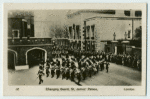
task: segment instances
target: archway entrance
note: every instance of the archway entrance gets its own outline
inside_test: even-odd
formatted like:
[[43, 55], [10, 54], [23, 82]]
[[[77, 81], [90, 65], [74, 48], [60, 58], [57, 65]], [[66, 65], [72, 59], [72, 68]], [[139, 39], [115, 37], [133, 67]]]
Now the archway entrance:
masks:
[[8, 69], [15, 69], [16, 61], [16, 53], [14, 51], [8, 50]]
[[26, 64], [28, 64], [30, 69], [32, 67], [39, 64], [40, 61], [41, 63], [41, 60], [46, 61], [47, 55], [47, 54], [46, 50], [45, 50], [41, 48], [33, 48], [29, 50], [26, 52]]

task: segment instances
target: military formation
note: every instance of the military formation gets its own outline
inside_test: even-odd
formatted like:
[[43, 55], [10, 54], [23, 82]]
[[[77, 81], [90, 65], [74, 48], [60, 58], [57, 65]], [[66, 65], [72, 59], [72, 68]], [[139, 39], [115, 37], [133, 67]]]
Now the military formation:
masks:
[[79, 85], [81, 81], [86, 79], [87, 77], [91, 77], [99, 72], [104, 70], [105, 68], [107, 74], [109, 72], [109, 68], [110, 62], [113, 63], [130, 67], [136, 68], [140, 70], [141, 70], [141, 59], [138, 59], [136, 55], [125, 54], [123, 55], [116, 55], [112, 53], [99, 52], [93, 51], [81, 51], [65, 50], [61, 51], [57, 50], [56, 52], [52, 52], [53, 57], [50, 61], [49, 57], [45, 63], [43, 60], [42, 60], [39, 65], [39, 70], [38, 74], [39, 78], [39, 84], [43, 83], [42, 75], [46, 75], [46, 77], [52, 76], [50, 77], [53, 78], [55, 77], [57, 79], [61, 77], [62, 81], [64, 79], [68, 80], [69, 79]]

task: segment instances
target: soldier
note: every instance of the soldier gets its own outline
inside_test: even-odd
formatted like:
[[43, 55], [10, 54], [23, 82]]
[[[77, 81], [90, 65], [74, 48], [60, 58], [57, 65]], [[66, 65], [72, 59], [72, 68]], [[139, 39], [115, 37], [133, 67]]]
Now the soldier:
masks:
[[85, 70], [86, 66], [86, 62], [82, 64], [82, 68], [81, 69], [83, 80], [85, 80], [86, 76], [86, 68]]
[[57, 75], [56, 79], [58, 79], [60, 74], [60, 68], [57, 64], [55, 68], [56, 72], [56, 76]]
[[50, 66], [47, 62], [46, 64], [46, 69], [45, 67], [46, 70], [46, 74], [48, 78], [49, 76], [50, 71], [49, 73]]
[[74, 71], [75, 66], [74, 62], [72, 62], [70, 70], [70, 75], [71, 81], [74, 81], [75, 73], [75, 69]]
[[106, 64], [106, 68], [108, 74], [109, 65], [110, 65], [107, 61]]
[[108, 62], [109, 62], [109, 55], [107, 54], [105, 58], [105, 61]]
[[43, 83], [43, 81], [42, 77], [44, 74], [42, 68], [40, 68], [38, 72], [39, 82], [39, 84]]
[[78, 80], [77, 84], [80, 84], [81, 78], [81, 72], [79, 68], [77, 68], [76, 71], [77, 78]]
[[66, 66], [65, 71], [65, 75], [67, 81], [70, 77], [69, 68], [69, 66]]

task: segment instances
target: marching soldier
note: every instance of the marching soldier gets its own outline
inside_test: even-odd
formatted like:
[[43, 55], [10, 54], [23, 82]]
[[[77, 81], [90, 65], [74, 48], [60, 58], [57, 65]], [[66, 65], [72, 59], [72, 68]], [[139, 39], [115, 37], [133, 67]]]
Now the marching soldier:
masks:
[[84, 81], [86, 77], [86, 68], [85, 70], [86, 66], [86, 62], [84, 63], [83, 64], [83, 65], [81, 69], [83, 78]]
[[56, 64], [57, 63], [53, 62], [50, 69], [51, 69], [51, 78], [55, 77], [54, 76], [54, 75], [55, 71], [54, 73]]
[[77, 68], [76, 71], [77, 78], [78, 80], [77, 84], [80, 84], [81, 78], [81, 72], [79, 68]]
[[66, 66], [65, 71], [65, 75], [67, 81], [70, 77], [69, 68], [69, 66]]
[[58, 79], [60, 74], [60, 68], [57, 64], [55, 68], [56, 72], [56, 76], [57, 75], [56, 79]]
[[50, 66], [47, 62], [46, 65], [46, 74], [48, 78], [49, 76], [49, 75], [50, 71], [49, 73]]
[[71, 64], [70, 73], [71, 82], [72, 81], [74, 81], [75, 74], [74, 67], [75, 69], [75, 65], [73, 61]]
[[39, 82], [39, 84], [43, 83], [43, 81], [42, 77], [44, 74], [42, 68], [40, 68], [38, 72]]

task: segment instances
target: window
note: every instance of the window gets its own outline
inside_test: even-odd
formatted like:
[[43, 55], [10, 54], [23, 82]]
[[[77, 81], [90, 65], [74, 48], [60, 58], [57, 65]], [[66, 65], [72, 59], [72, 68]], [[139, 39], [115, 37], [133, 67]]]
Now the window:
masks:
[[92, 25], [91, 28], [92, 29], [92, 33], [91, 38], [94, 39], [94, 34], [95, 36], [94, 32], [95, 28], [94, 30], [95, 26], [96, 25]]
[[135, 16], [137, 17], [141, 17], [142, 16], [142, 12], [140, 11], [135, 11]]
[[72, 34], [71, 36], [72, 31], [72, 27], [69, 27], [70, 38], [72, 38]]
[[19, 37], [19, 30], [17, 29], [13, 29], [12, 32], [13, 37]]
[[77, 39], [81, 38], [80, 37], [79, 32], [79, 25], [76, 26], [76, 27]]
[[125, 16], [130, 16], [130, 11], [124, 11]]

